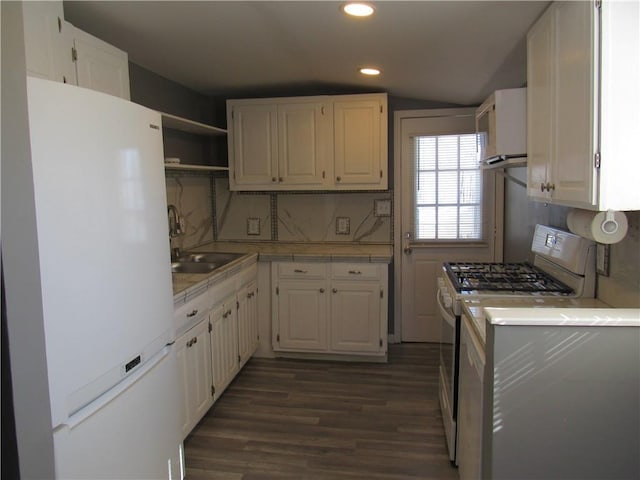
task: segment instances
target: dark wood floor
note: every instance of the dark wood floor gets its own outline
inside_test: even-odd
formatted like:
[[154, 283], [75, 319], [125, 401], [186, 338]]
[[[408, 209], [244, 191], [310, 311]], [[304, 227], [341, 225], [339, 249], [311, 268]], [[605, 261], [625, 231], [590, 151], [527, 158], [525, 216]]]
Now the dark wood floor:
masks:
[[457, 471], [448, 460], [438, 400], [438, 346], [433, 344], [390, 345], [389, 363], [373, 364], [277, 359], [252, 359], [185, 442], [187, 479], [279, 479], [394, 479], [458, 479]]

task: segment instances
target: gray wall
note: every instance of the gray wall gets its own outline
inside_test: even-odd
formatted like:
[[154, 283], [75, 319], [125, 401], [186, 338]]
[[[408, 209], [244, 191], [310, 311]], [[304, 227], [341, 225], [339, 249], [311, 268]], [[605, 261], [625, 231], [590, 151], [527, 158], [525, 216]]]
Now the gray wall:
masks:
[[22, 4], [17, 2], [1, 2], [2, 83], [1, 87], [2, 123], [2, 228], [2, 261], [6, 296], [7, 326], [13, 390], [13, 398], [20, 473], [24, 479], [38, 478], [49, 479], [54, 477], [53, 443], [50, 412], [38, 254], [27, 112], [26, 75], [22, 13]]

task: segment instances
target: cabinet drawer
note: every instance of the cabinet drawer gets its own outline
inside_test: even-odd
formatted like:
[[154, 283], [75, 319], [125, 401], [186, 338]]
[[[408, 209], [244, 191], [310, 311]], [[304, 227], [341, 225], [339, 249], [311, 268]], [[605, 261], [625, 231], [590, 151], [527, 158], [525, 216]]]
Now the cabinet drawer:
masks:
[[211, 307], [211, 298], [207, 291], [202, 293], [202, 294], [175, 309], [174, 312], [174, 322], [177, 334], [178, 335], [195, 325], [207, 315]]
[[278, 274], [279, 278], [299, 278], [320, 279], [324, 279], [326, 276], [326, 263], [300, 263], [284, 262], [278, 264]]
[[372, 280], [377, 280], [380, 278], [379, 265], [367, 263], [332, 263], [332, 279], [344, 279], [357, 280], [361, 279]]

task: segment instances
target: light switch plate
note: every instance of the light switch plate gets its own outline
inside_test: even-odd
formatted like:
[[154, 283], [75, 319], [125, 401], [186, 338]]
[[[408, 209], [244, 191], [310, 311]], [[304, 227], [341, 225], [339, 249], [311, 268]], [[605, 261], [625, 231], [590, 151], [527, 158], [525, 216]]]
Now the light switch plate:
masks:
[[247, 218], [247, 235], [260, 235], [260, 219], [258, 218]]
[[374, 216], [379, 217], [391, 217], [391, 199], [375, 199], [374, 202]]
[[336, 234], [339, 235], [348, 235], [350, 232], [350, 217], [336, 217]]

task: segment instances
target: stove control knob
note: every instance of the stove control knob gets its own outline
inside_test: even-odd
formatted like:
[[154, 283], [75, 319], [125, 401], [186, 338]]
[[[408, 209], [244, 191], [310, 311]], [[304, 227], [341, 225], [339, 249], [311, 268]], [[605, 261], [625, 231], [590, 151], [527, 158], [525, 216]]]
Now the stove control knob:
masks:
[[448, 294], [443, 294], [442, 299], [443, 297], [443, 303], [446, 308], [450, 308], [452, 305], [452, 299], [450, 295]]

